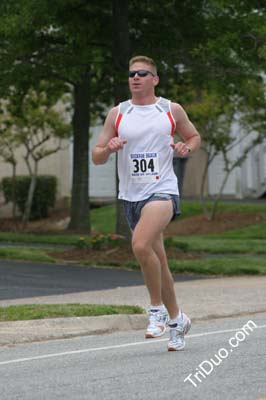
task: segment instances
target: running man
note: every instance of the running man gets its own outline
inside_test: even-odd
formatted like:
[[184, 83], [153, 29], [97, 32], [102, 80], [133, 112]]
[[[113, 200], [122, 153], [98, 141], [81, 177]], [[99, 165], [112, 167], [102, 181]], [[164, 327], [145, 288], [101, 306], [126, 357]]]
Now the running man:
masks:
[[[177, 179], [173, 169], [173, 155], [175, 151], [182, 157], [186, 157], [199, 148], [201, 140], [199, 134], [181, 106], [166, 99], [155, 95], [155, 88], [159, 82], [156, 65], [152, 59], [145, 56], [135, 56], [129, 62], [129, 87], [131, 94], [131, 99], [123, 102], [109, 111], [98, 141], [92, 152], [92, 159], [95, 164], [102, 164], [106, 163], [111, 153], [118, 151], [119, 199], [123, 200], [125, 212], [132, 234], [132, 248], [136, 258], [139, 262], [150, 297], [150, 305], [148, 313], [149, 322], [146, 332], [146, 338], [157, 338], [164, 334], [168, 324], [170, 330], [169, 351], [182, 350], [185, 346], [184, 335], [189, 331], [191, 324], [190, 319], [179, 309], [176, 299], [173, 279], [169, 269], [163, 239], [163, 231], [172, 219], [179, 214], [179, 195]], [[174, 143], [174, 131], [177, 131], [182, 140]]]

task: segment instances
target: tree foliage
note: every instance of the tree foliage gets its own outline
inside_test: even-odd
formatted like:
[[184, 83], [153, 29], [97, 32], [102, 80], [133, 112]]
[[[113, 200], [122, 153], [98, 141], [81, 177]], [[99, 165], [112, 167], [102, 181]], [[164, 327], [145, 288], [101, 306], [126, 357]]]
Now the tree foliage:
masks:
[[[62, 148], [62, 140], [69, 137], [70, 133], [70, 127], [68, 123], [64, 121], [61, 113], [55, 108], [59, 106], [56, 101], [56, 96], [49, 96], [49, 85], [42, 81], [38, 89], [32, 89], [23, 94], [18, 94], [14, 88], [12, 93], [4, 104], [2, 112], [0, 134], [0, 151], [4, 159], [15, 167], [17, 163], [16, 158], [15, 151], [19, 146], [24, 150], [23, 157], [26, 163], [31, 181], [23, 219], [26, 222], [29, 218], [35, 189], [39, 162], [44, 158], [56, 152]], [[14, 170], [13, 176], [16, 174]], [[63, 98], [61, 101], [63, 105]]]
[[[100, 4], [96, 1], [88, 2], [81, 0], [60, 0], [53, 2], [46, 0], [26, 0], [22, 3], [11, 0], [0, 4], [1, 25], [0, 30], [0, 60], [1, 64], [0, 85], [0, 96], [6, 96], [14, 84], [18, 91], [24, 91], [28, 88], [38, 84], [41, 80], [45, 80], [56, 85], [61, 84], [64, 90], [71, 93], [73, 101], [73, 119], [72, 124], [74, 143], [74, 165], [72, 191], [71, 216], [71, 228], [88, 227], [88, 176], [88, 143], [90, 120], [90, 113], [101, 109], [99, 105], [102, 93], [98, 88], [103, 87], [103, 78], [102, 67], [110, 55], [110, 44], [108, 52], [106, 43], [110, 43], [111, 36], [109, 31], [111, 12], [109, 2], [103, 0]], [[105, 90], [105, 101], [108, 101], [107, 94]], [[102, 30], [103, 25], [106, 29]]]
[[[212, 112], [216, 107], [226, 115], [231, 101], [240, 111], [244, 107], [249, 92], [247, 81], [251, 88], [265, 70], [266, 52], [266, 3], [262, 0], [197, 0], [167, 0], [163, 2], [151, 2], [147, 0], [128, 0], [126, 12], [127, 16], [127, 25], [123, 14], [119, 20], [114, 13], [116, 1], [58, 0], [54, 2], [47, 0], [25, 0], [21, 3], [14, 0], [9, 0], [0, 3], [0, 96], [4, 97], [14, 85], [17, 91], [22, 92], [44, 80], [49, 81], [51, 85], [59, 85], [72, 96], [73, 112], [74, 161], [72, 193], [71, 228], [87, 228], [88, 214], [88, 135], [91, 119], [97, 116], [104, 117], [106, 107], [113, 103], [114, 95], [114, 86], [119, 80], [126, 86], [126, 76], [121, 67], [125, 68], [125, 63], [118, 60], [115, 51], [118, 37], [129, 35], [128, 48], [122, 51], [128, 55], [145, 54], [155, 58], [159, 67], [160, 81], [159, 94], [172, 96], [173, 101], [186, 102], [186, 93], [193, 86], [198, 98], [204, 97], [203, 103], [215, 98], [215, 107], [208, 106]], [[209, 130], [210, 143], [216, 138], [219, 142], [225, 135], [221, 133], [222, 118], [218, 118], [220, 129], [216, 132]], [[249, 115], [254, 114], [253, 102], [248, 102], [250, 109], [246, 109]], [[173, 89], [182, 88], [182, 93]], [[220, 95], [223, 101], [217, 103]]]

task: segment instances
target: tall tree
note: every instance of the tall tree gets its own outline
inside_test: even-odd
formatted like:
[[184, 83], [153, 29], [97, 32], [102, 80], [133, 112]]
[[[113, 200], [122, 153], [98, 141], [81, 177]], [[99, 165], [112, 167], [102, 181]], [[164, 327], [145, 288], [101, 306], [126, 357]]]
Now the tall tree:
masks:
[[[71, 0], [58, 0], [54, 3], [47, 0], [25, 0], [21, 2], [10, 0], [0, 3], [0, 94], [2, 98], [9, 87], [15, 85], [22, 90], [28, 85], [46, 78], [55, 83], [61, 82], [65, 90], [69, 90], [73, 96], [74, 116], [73, 120], [74, 152], [73, 195], [71, 218], [71, 228], [88, 227], [88, 148], [87, 141], [90, 116], [103, 110], [105, 105], [110, 105], [114, 82], [114, 62], [118, 62], [112, 55], [112, 36], [119, 37], [125, 45], [122, 35], [127, 32], [125, 15], [116, 20], [117, 25], [112, 23], [112, 4], [113, 10], [123, 10], [123, 2]], [[247, 78], [252, 79], [265, 70], [266, 50], [265, 28], [266, 22], [266, 6], [264, 1], [234, 0], [211, 0], [187, 1], [168, 0], [162, 3], [145, 0], [128, 0], [128, 18], [131, 47], [130, 56], [140, 53], [152, 56], [158, 61], [161, 80], [158, 93], [167, 95], [173, 83], [187, 82], [200, 91], [210, 88], [227, 94], [229, 101], [231, 96], [237, 95], [244, 99], [247, 92], [241, 92], [242, 84]], [[115, 28], [119, 30], [121, 25], [121, 32], [111, 35]], [[126, 63], [128, 58], [123, 52]]]
[[[57, 85], [60, 81], [65, 91], [69, 91], [73, 98], [74, 115], [73, 120], [74, 155], [74, 167], [72, 189], [71, 216], [70, 227], [74, 229], [83, 228], [89, 229], [89, 207], [88, 196], [89, 178], [88, 169], [89, 161], [88, 157], [89, 151], [88, 145], [90, 118], [90, 111], [97, 102], [97, 91], [92, 93], [93, 86], [91, 81], [101, 79], [97, 74], [97, 66], [102, 64], [103, 55], [106, 50], [106, 43], [110, 43], [107, 32], [109, 25], [104, 23], [107, 16], [110, 21], [111, 11], [108, 2], [104, 0], [100, 3], [95, 1], [87, 2], [80, 0], [59, 0], [52, 3], [48, 0], [26, 0], [20, 3], [14, 0], [0, 3], [1, 24], [0, 29], [0, 92], [2, 96], [14, 85], [18, 88], [23, 89], [36, 83], [43, 79], [49, 80]], [[102, 31], [102, 26], [108, 27]], [[89, 102], [92, 97], [94, 102]]]
[[[128, 82], [126, 76], [127, 76], [126, 72], [128, 68], [128, 63], [130, 51], [129, 32], [128, 9], [128, 0], [122, 2], [119, 0], [113, 0], [113, 12], [112, 16], [113, 30], [113, 53], [114, 77], [114, 101], [116, 105], [128, 98]], [[126, 219], [123, 210], [123, 203], [117, 199], [116, 202], [116, 233], [129, 237], [130, 233]], [[116, 173], [116, 191], [118, 195], [118, 178]], [[116, 163], [117, 161], [117, 154], [116, 156]]]

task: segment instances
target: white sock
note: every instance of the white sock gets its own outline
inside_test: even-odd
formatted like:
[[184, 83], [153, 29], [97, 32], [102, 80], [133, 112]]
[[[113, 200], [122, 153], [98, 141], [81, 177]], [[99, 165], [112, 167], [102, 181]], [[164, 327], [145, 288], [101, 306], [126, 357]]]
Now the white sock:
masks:
[[160, 304], [162, 305], [157, 305], [155, 306], [151, 305], [150, 308], [150, 310], [159, 311], [164, 311], [165, 309], [165, 308], [164, 304]]
[[169, 325], [176, 324], [180, 323], [182, 320], [181, 312], [179, 309], [179, 313], [174, 319], [170, 319], [169, 324]]

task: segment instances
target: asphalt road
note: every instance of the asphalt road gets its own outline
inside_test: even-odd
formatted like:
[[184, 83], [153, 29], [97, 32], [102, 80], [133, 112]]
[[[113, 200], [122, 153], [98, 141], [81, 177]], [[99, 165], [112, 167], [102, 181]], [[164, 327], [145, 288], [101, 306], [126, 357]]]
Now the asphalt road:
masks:
[[170, 353], [166, 351], [167, 337], [145, 341], [141, 331], [94, 336], [65, 340], [20, 345], [12, 348], [0, 348], [0, 386], [1, 400], [55, 400], [59, 399], [70, 400], [167, 400], [171, 399], [188, 400], [257, 400], [266, 398], [266, 381], [265, 377], [266, 357], [266, 314], [255, 315], [232, 319], [223, 319], [195, 324], [187, 338], [187, 345], [184, 351]]
[[[7, 300], [43, 296], [83, 292], [87, 291], [111, 289], [118, 287], [126, 287], [139, 285], [143, 285], [143, 278], [140, 271], [132, 271], [115, 268], [95, 268], [65, 265], [8, 261], [0, 260], [0, 300]], [[183, 281], [203, 278], [199, 276], [181, 275], [174, 275], [175, 281]]]

